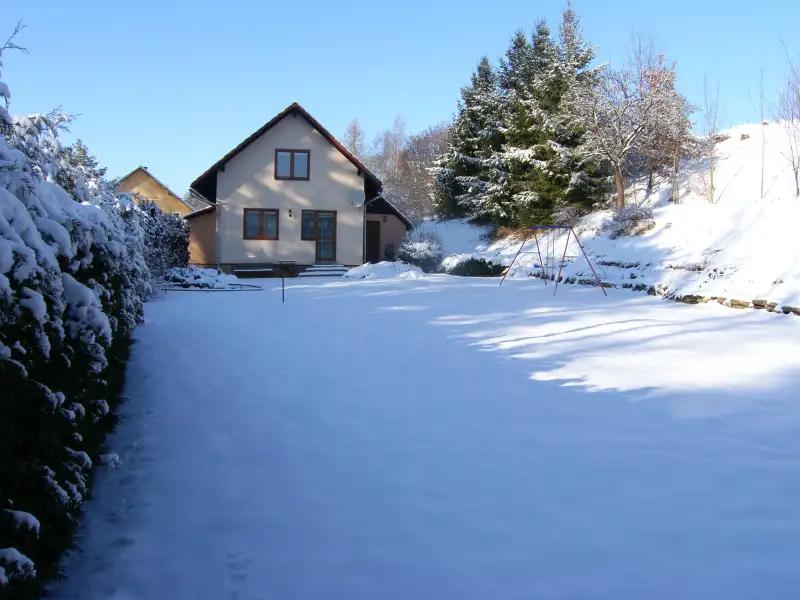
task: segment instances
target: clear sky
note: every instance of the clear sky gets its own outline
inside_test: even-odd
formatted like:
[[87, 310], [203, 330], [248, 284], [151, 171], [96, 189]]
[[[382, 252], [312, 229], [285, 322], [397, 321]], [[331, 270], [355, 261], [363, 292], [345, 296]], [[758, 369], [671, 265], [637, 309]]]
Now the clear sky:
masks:
[[[7, 53], [3, 77], [12, 91], [12, 113], [44, 112], [58, 105], [79, 116], [73, 128], [115, 177], [143, 165], [180, 194], [207, 168], [289, 103], [298, 101], [336, 136], [341, 136], [350, 118], [359, 117], [369, 140], [378, 129], [390, 126], [395, 116], [402, 113], [411, 132], [451, 117], [460, 91], [482, 54], [499, 58], [516, 28], [530, 30], [537, 17], [546, 17], [554, 27], [566, 0], [524, 0], [355, 2], [265, 0], [209, 2], [166, 0], [51, 2], [47, 0], [5, 0], [0, 19], [0, 33], [10, 32], [18, 18], [28, 24], [18, 40], [31, 54]], [[574, 0], [588, 40], [598, 46], [598, 60], [625, 61], [634, 28], [657, 36], [669, 60], [677, 62], [679, 88], [696, 104], [701, 104], [703, 73], [719, 83], [725, 124], [757, 121], [759, 66], [764, 66], [766, 96], [773, 99], [784, 71], [783, 39], [793, 51], [800, 51], [800, 0], [672, 0], [655, 3], [644, 0]]]

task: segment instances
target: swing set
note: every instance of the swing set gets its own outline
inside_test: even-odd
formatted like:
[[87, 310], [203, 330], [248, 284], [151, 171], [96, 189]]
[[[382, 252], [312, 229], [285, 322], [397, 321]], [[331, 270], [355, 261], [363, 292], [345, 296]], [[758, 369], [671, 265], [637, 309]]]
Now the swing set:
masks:
[[[549, 279], [555, 282], [554, 291], [554, 297], [560, 281], [563, 268], [566, 263], [568, 249], [571, 235], [573, 236], [596, 280], [603, 294], [608, 295], [581, 243], [577, 234], [572, 226], [544, 225], [531, 227], [514, 258], [502, 278], [498, 287], [502, 285], [520, 254], [523, 254], [523, 248], [532, 235], [536, 244], [536, 252], [540, 263], [533, 266], [541, 269], [541, 276], [546, 287]], [[566, 240], [563, 253], [560, 261], [556, 261], [556, 233], [561, 230], [567, 230]], [[537, 231], [544, 230], [543, 244], [540, 245]], [[542, 246], [544, 246], [545, 254], [545, 259], [542, 258]], [[556, 264], [558, 268], [558, 274], [555, 276]], [[535, 252], [531, 251], [524, 254], [532, 254]], [[569, 257], [572, 259], [577, 257]]]

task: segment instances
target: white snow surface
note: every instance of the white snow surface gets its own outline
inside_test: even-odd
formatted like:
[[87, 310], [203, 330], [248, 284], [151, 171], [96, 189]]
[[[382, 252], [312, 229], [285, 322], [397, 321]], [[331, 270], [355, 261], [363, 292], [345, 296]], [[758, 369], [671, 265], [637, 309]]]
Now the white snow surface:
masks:
[[35, 516], [27, 512], [7, 509], [4, 511], [10, 515], [17, 525], [18, 526], [23, 526], [33, 531], [38, 535], [40, 530], [40, 522]]
[[[576, 228], [601, 280], [620, 286], [624, 283], [660, 286], [660, 293], [725, 297], [746, 301], [762, 299], [790, 306], [800, 306], [800, 246], [795, 242], [800, 221], [800, 198], [794, 197], [794, 182], [789, 164], [783, 155], [789, 153], [784, 123], [772, 122], [765, 126], [758, 124], [737, 126], [725, 132], [730, 138], [718, 145], [715, 204], [711, 204], [703, 191], [708, 179], [703, 162], [690, 162], [682, 167], [680, 204], [668, 204], [669, 182], [662, 181], [647, 199], [641, 181], [627, 192], [627, 202], [652, 206], [656, 227], [642, 236], [627, 236], [611, 240], [605, 229], [612, 216], [611, 210], [595, 213], [576, 224]], [[484, 230], [459, 220], [457, 239], [465, 242], [445, 251], [445, 265], [451, 265], [472, 256], [510, 265], [521, 245], [520, 239], [507, 239], [489, 242], [479, 240]], [[556, 275], [565, 249], [566, 233], [560, 232], [554, 237], [540, 234], [541, 262], [532, 237], [527, 243], [509, 276], [525, 278], [541, 272], [540, 264], [544, 263], [548, 275]], [[581, 279], [594, 279], [576, 242], [570, 242], [563, 276]], [[766, 137], [764, 198], [761, 198], [761, 131]], [[446, 230], [454, 226], [445, 221], [434, 227]]]
[[383, 261], [376, 264], [366, 264], [349, 270], [343, 274], [343, 278], [348, 279], [384, 279], [389, 278], [410, 279], [421, 278], [424, 274], [420, 268], [400, 262], [393, 262]]
[[66, 561], [67, 581], [53, 583], [54, 599], [166, 598], [199, 600], [274, 598], [289, 600], [528, 599], [535, 598], [794, 599], [800, 586], [800, 435], [800, 319], [710, 305], [689, 306], [623, 291], [564, 286], [556, 297], [537, 280], [512, 280], [499, 289], [496, 280], [437, 276], [290, 284], [283, 305], [279, 284], [263, 279], [264, 292], [232, 294], [167, 294], [146, 305], [146, 325], [137, 329], [127, 377], [125, 415], [111, 441], [125, 466], [98, 474], [78, 544], [85, 550]]
[[[27, 573], [33, 576], [36, 572], [34, 567], [34, 563], [26, 556], [14, 548], [0, 548], [0, 564], [4, 564], [13, 574], [23, 575]], [[5, 569], [2, 575], [7, 579]]]
[[491, 230], [491, 227], [474, 225], [468, 217], [459, 219], [435, 220], [423, 221], [417, 228], [435, 233], [442, 242], [442, 249], [445, 256], [473, 253], [476, 247], [480, 247]]

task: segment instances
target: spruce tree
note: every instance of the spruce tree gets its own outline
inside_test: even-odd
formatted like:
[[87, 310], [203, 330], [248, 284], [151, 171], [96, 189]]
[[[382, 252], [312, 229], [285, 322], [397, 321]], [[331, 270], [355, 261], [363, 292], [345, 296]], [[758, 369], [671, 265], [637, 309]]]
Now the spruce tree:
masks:
[[462, 207], [472, 214], [501, 222], [508, 220], [511, 216], [507, 174], [498, 155], [505, 141], [504, 110], [505, 101], [498, 90], [498, 75], [485, 55], [479, 63], [469, 86], [462, 88], [457, 114], [453, 125], [451, 150], [440, 161], [435, 173], [444, 200], [440, 204]]
[[[552, 39], [551, 31], [546, 21], [542, 20], [537, 23], [530, 42], [523, 46], [518, 38], [513, 38], [506, 57], [514, 57], [517, 69], [505, 77], [503, 90], [508, 99], [507, 134], [507, 143], [502, 152], [502, 160], [509, 172], [509, 188], [512, 196], [514, 224], [526, 226], [549, 221], [550, 209], [561, 193], [557, 170], [553, 170], [553, 161], [557, 158], [551, 143], [555, 136], [553, 117], [558, 109], [557, 70], [558, 49]], [[520, 47], [525, 48], [524, 54], [518, 51]]]

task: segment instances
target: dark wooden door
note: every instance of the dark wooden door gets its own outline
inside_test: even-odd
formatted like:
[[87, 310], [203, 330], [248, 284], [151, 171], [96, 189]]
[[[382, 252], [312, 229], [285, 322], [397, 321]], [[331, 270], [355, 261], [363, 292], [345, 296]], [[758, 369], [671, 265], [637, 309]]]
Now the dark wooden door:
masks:
[[376, 263], [380, 262], [380, 221], [366, 221], [366, 260], [370, 263]]
[[316, 212], [316, 260], [319, 262], [331, 262], [336, 260], [336, 212]]

